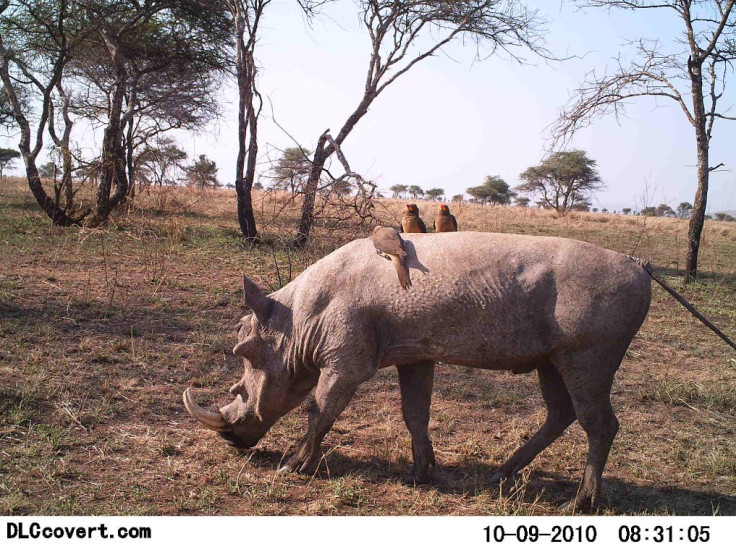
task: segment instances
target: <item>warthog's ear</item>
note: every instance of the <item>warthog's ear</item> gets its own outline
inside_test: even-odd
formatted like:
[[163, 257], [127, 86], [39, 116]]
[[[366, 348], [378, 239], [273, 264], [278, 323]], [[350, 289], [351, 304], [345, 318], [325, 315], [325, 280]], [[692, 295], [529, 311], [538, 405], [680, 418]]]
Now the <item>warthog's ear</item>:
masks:
[[264, 325], [272, 309], [274, 301], [267, 296], [256, 284], [243, 275], [243, 292], [245, 305], [253, 310], [254, 315], [260, 324]]

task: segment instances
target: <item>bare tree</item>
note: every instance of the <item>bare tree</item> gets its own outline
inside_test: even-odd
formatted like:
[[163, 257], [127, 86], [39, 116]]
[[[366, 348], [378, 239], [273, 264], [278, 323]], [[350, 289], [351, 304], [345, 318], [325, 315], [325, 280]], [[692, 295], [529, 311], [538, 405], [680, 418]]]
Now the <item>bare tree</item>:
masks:
[[373, 201], [377, 186], [374, 182], [367, 181], [359, 174], [352, 170], [342, 150], [329, 133], [325, 131], [323, 135], [325, 139], [332, 147], [345, 172], [337, 177], [333, 177], [328, 170], [324, 170], [328, 177], [323, 185], [318, 188], [322, 198], [320, 213], [320, 218], [330, 221], [332, 226], [338, 225], [343, 226], [349, 221], [354, 222], [348, 226], [352, 229], [353, 234], [365, 224], [376, 220]]
[[612, 113], [617, 117], [623, 114], [626, 100], [642, 96], [668, 99], [677, 103], [694, 129], [696, 144], [698, 185], [689, 224], [687, 257], [684, 280], [686, 284], [697, 277], [698, 255], [705, 215], [710, 172], [722, 167], [722, 162], [712, 167], [709, 160], [709, 148], [715, 119], [736, 120], [719, 103], [725, 91], [726, 78], [736, 59], [736, 13], [734, 9], [735, 0], [587, 0], [579, 3], [587, 7], [618, 8], [633, 10], [672, 10], [681, 20], [682, 30], [677, 42], [685, 47], [681, 52], [666, 52], [659, 40], [641, 39], [632, 44], [635, 59], [628, 63], [619, 55], [618, 64], [612, 73], [599, 76], [593, 71], [574, 95], [569, 105], [562, 110], [553, 130], [555, 140], [568, 141], [579, 128], [589, 125], [595, 119]]
[[[457, 0], [450, 3], [424, 0], [360, 0], [359, 3], [363, 24], [369, 35], [372, 48], [362, 97], [353, 113], [347, 118], [333, 142], [340, 147], [360, 119], [366, 114], [371, 104], [387, 87], [421, 61], [432, 56], [448, 43], [459, 37], [473, 41], [479, 52], [484, 45], [489, 48], [488, 56], [499, 49], [520, 61], [516, 48], [525, 47], [538, 54], [547, 54], [542, 47], [539, 33], [543, 22], [539, 18], [536, 11], [528, 9], [516, 0]], [[324, 134], [318, 139], [312, 159], [312, 167], [305, 191], [299, 227], [295, 241], [295, 246], [303, 246], [308, 240], [314, 217], [315, 200], [322, 172], [326, 162], [335, 151], [335, 147]]]

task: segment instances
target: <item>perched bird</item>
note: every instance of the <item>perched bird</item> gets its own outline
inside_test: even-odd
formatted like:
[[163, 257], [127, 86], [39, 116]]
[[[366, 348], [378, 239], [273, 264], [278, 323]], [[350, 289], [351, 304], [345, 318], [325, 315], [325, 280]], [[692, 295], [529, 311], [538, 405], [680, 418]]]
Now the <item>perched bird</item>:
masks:
[[419, 210], [416, 204], [407, 204], [402, 220], [402, 229], [404, 233], [428, 233], [424, 222], [419, 216]]
[[434, 223], [435, 232], [450, 232], [457, 231], [458, 227], [456, 217], [450, 213], [449, 207], [445, 204], [441, 204], [440, 211], [436, 217]]
[[400, 285], [404, 289], [408, 289], [412, 285], [409, 272], [405, 262], [407, 254], [404, 248], [404, 243], [400, 235], [395, 229], [387, 227], [377, 226], [374, 230], [372, 236], [374, 246], [378, 254], [392, 261], [397, 272]]

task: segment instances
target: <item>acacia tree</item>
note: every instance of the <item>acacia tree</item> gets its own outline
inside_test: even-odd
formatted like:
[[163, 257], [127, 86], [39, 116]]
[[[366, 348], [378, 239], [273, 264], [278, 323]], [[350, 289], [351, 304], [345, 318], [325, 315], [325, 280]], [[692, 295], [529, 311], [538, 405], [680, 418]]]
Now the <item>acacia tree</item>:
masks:
[[[43, 148], [44, 138], [52, 111], [53, 94], [59, 85], [65, 68], [79, 42], [79, 33], [72, 31], [70, 3], [65, 0], [18, 0], [14, 2], [3, 0], [0, 4], [0, 77], [3, 87], [2, 102], [5, 115], [12, 114], [12, 121], [19, 131], [20, 136], [18, 148], [23, 159], [28, 185], [35, 199], [55, 225], [68, 226], [81, 223], [81, 219], [75, 218], [67, 211], [71, 204], [63, 208], [44, 191], [36, 161]], [[31, 125], [31, 121], [35, 122], [35, 139]], [[38, 111], [33, 114], [33, 106]]]
[[667, 204], [661, 204], [656, 207], [655, 212], [655, 216], [664, 217], [670, 215], [675, 215], [675, 211]]
[[410, 186], [401, 184], [396, 184], [389, 188], [389, 190], [393, 193], [392, 197], [395, 198], [399, 198], [403, 194], [407, 192]]
[[183, 158], [173, 139], [165, 134], [174, 129], [183, 129], [195, 132], [220, 115], [220, 105], [216, 96], [219, 85], [218, 76], [223, 75], [222, 67], [214, 67], [220, 62], [212, 60], [213, 64], [208, 64], [209, 68], [196, 64], [186, 63], [187, 69], [183, 71], [179, 63], [172, 64], [170, 70], [158, 73], [155, 78], [141, 86], [137, 95], [138, 103], [128, 121], [123, 141], [128, 182], [128, 197], [134, 197], [137, 178], [136, 171], [140, 165], [139, 158], [145, 150], [163, 148], [162, 153], [172, 155], [182, 162], [186, 157], [186, 153]]
[[136, 164], [147, 172], [152, 178], [154, 184], [160, 187], [165, 185], [176, 184], [171, 175], [177, 170], [181, 168], [181, 163], [187, 159], [187, 153], [180, 148], [178, 146], [173, 138], [167, 136], [163, 136], [158, 138], [155, 144], [146, 146], [136, 158]]
[[[583, 212], [590, 212], [592, 203], [586, 199], [584, 200], [580, 200], [573, 203], [570, 209], [574, 211]], [[593, 212], [597, 212], [597, 208], [593, 208]]]
[[620, 57], [615, 72], [598, 77], [594, 71], [575, 93], [569, 106], [563, 110], [552, 133], [556, 139], [569, 140], [576, 130], [589, 124], [596, 118], [612, 113], [617, 117], [623, 113], [626, 100], [641, 96], [669, 99], [677, 103], [694, 129], [697, 160], [697, 189], [690, 218], [687, 255], [684, 279], [685, 284], [696, 278], [699, 248], [704, 224], [710, 173], [720, 167], [722, 163], [712, 166], [709, 159], [709, 149], [714, 123], [718, 119], [736, 120], [719, 103], [725, 92], [726, 79], [736, 58], [736, 21], [735, 0], [586, 0], [579, 3], [583, 6], [635, 10], [671, 10], [681, 21], [681, 32], [676, 43], [685, 45], [684, 51], [667, 52], [659, 40], [641, 39], [634, 43], [634, 60], [628, 63]]
[[0, 178], [4, 177], [3, 176], [3, 172], [8, 168], [12, 168], [16, 159], [20, 158], [20, 154], [18, 151], [8, 148], [0, 148]]
[[289, 147], [284, 150], [279, 158], [274, 165], [272, 182], [275, 188], [284, 189], [289, 189], [292, 196], [301, 192], [311, 170], [311, 164], [309, 158], [311, 152], [301, 147]]
[[509, 185], [499, 176], [487, 176], [484, 181], [483, 185], [469, 188], [465, 192], [474, 197], [476, 201], [482, 204], [490, 203], [493, 205], [508, 205], [516, 194], [511, 189]]
[[425, 193], [420, 186], [416, 185], [410, 185], [408, 188], [408, 192], [412, 199], [416, 199], [424, 195]]
[[425, 191], [426, 196], [432, 201], [437, 201], [440, 197], [444, 195], [444, 189], [440, 188], [432, 188]]
[[564, 215], [575, 206], [590, 205], [588, 198], [590, 194], [597, 190], [604, 188], [598, 172], [595, 167], [597, 163], [588, 157], [584, 151], [580, 150], [554, 153], [537, 166], [530, 167], [519, 176], [523, 183], [517, 186], [515, 190], [539, 196], [539, 204], [546, 208], [554, 208], [559, 214]]
[[689, 202], [681, 202], [677, 207], [676, 212], [677, 216], [682, 219], [689, 218], [691, 214], [693, 207]]
[[218, 72], [222, 70], [226, 53], [226, 13], [217, 0], [148, 0], [144, 2], [108, 2], [100, 0], [77, 0], [75, 4], [81, 21], [90, 35], [73, 59], [73, 67], [79, 80], [89, 85], [86, 101], [77, 107], [85, 115], [99, 120], [104, 126], [100, 159], [101, 163], [93, 224], [102, 224], [115, 207], [125, 201], [129, 191], [136, 123], [144, 117], [154, 121], [155, 133], [170, 127], [194, 128], [209, 120], [217, 104], [214, 100]]
[[220, 185], [217, 175], [218, 169], [215, 161], [208, 159], [203, 153], [198, 160], [194, 160], [193, 164], [184, 168], [186, 175], [186, 180], [188, 184], [196, 187], [202, 189], [209, 187], [216, 188]]
[[301, 247], [307, 242], [314, 219], [315, 200], [321, 175], [326, 162], [343, 143], [376, 98], [391, 84], [421, 61], [432, 56], [441, 48], [458, 37], [474, 42], [477, 48], [488, 47], [491, 54], [500, 49], [520, 61], [516, 48], [525, 47], [536, 53], [546, 55], [546, 50], [541, 46], [539, 33], [542, 23], [535, 10], [529, 10], [517, 0], [457, 0], [451, 1], [409, 0], [360, 0], [358, 3], [362, 22], [371, 40], [371, 50], [362, 97], [333, 140], [329, 140], [327, 131], [319, 137], [312, 159], [312, 167], [305, 191], [299, 226], [294, 244]]

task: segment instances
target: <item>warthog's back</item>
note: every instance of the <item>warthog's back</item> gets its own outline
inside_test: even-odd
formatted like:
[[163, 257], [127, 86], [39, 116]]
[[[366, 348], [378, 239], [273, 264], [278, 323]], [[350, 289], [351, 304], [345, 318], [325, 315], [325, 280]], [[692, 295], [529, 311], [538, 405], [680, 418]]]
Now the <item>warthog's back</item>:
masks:
[[649, 306], [650, 294], [650, 277], [625, 256], [584, 242], [560, 238], [469, 232], [434, 234], [403, 234], [413, 286], [408, 291], [400, 288], [393, 265], [376, 254], [370, 239], [357, 240], [342, 247], [309, 268], [289, 286], [300, 290], [293, 297], [296, 311], [321, 312], [350, 329], [378, 328], [389, 339], [382, 365], [417, 360], [417, 355], [463, 365], [494, 368], [518, 368], [519, 363], [533, 366], [535, 361], [562, 349], [574, 349], [591, 341], [630, 341], [643, 321]]

